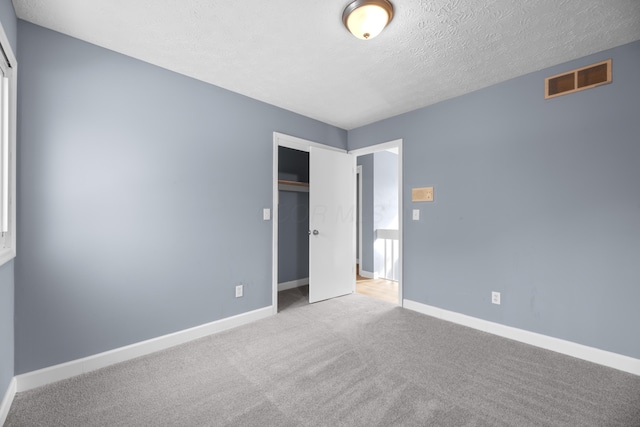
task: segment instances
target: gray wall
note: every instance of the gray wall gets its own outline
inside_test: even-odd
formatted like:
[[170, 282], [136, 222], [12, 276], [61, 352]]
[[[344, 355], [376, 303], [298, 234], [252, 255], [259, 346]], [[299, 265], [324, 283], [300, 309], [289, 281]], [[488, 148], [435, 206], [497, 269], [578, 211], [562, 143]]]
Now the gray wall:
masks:
[[282, 283], [297, 280], [309, 278], [309, 193], [289, 191], [280, 191], [279, 195], [278, 242], [279, 246], [278, 259], [278, 283]]
[[[262, 220], [262, 209], [272, 205], [272, 132], [277, 131], [345, 149], [347, 132], [19, 20], [18, 31], [21, 76], [19, 80], [18, 235], [19, 256], [16, 261], [16, 373], [23, 373], [271, 305], [271, 222]], [[233, 287], [245, 284], [245, 296], [236, 300]]]
[[[398, 192], [398, 155], [387, 151], [373, 153], [374, 159], [374, 182], [373, 186], [374, 208], [374, 232], [379, 229], [399, 229]], [[381, 277], [385, 277], [384, 252], [384, 240], [378, 239], [374, 245], [374, 262], [375, 270]], [[391, 257], [391, 249], [389, 243], [388, 256]], [[398, 276], [396, 268], [394, 278], [396, 280]]]
[[309, 183], [309, 152], [297, 150], [282, 146], [278, 148], [278, 175], [279, 179]]
[[[470, 94], [348, 132], [350, 150], [399, 138], [404, 140], [404, 295], [407, 299], [499, 323], [638, 358], [640, 354], [637, 326], [640, 322], [640, 187], [640, 87], [637, 78], [640, 67], [640, 41], [514, 79]], [[544, 77], [609, 58], [613, 59], [613, 84], [545, 101], [543, 97]], [[435, 203], [411, 203], [411, 187], [435, 186]], [[502, 306], [490, 304], [490, 291], [502, 292]], [[411, 221], [412, 208], [423, 210], [420, 222]]]
[[16, 17], [15, 11], [11, 0], [0, 0], [0, 22], [1, 22], [6, 35], [13, 50], [14, 55], [17, 57], [17, 31], [18, 21]]
[[4, 396], [10, 382], [14, 375], [14, 262], [10, 261], [0, 267], [0, 402]]
[[[0, 400], [3, 398], [11, 380], [14, 375], [14, 261], [11, 261], [0, 267]], [[17, 45], [16, 41], [17, 21], [14, 9], [10, 0], [0, 0], [0, 21], [14, 53], [17, 57]]]
[[373, 249], [374, 241], [374, 184], [374, 153], [357, 157], [357, 164], [362, 166], [362, 171], [361, 175], [362, 183], [362, 244], [360, 266], [362, 270], [372, 273], [375, 271], [374, 262], [374, 253]]

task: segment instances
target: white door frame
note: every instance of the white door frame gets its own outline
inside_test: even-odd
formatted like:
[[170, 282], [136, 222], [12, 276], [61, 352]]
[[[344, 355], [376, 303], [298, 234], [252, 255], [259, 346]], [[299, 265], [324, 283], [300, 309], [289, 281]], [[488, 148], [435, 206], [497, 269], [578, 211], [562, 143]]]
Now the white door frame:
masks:
[[358, 263], [360, 272], [362, 269], [361, 265], [362, 261], [362, 165], [357, 165], [356, 170], [357, 168], [357, 183], [358, 187], [357, 192], [357, 201], [356, 201], [358, 209], [357, 227], [358, 239], [357, 245], [358, 247], [356, 256], [357, 256], [356, 262]]
[[[360, 156], [393, 149], [398, 149], [398, 200], [399, 232], [399, 258], [398, 293], [398, 305], [403, 306], [403, 266], [404, 262], [403, 251], [403, 217], [404, 215], [403, 208], [403, 139], [396, 140], [348, 151], [351, 155]], [[360, 254], [361, 255], [362, 245], [360, 240]], [[360, 232], [360, 239], [361, 239], [362, 234]]]
[[346, 153], [346, 150], [288, 135], [277, 132], [273, 132], [273, 160], [272, 215], [272, 310], [273, 314], [277, 314], [278, 308], [278, 231], [279, 205], [278, 172], [278, 148], [281, 146], [301, 151], [309, 152], [311, 146]]

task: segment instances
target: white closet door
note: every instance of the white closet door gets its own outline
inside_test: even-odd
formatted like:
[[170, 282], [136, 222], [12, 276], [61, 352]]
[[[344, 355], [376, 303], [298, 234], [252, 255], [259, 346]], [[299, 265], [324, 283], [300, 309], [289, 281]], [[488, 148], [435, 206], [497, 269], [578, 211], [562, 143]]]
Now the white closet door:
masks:
[[310, 147], [310, 201], [309, 220], [310, 228], [309, 251], [310, 255], [309, 268], [309, 299], [311, 303], [353, 293], [355, 286], [355, 197], [355, 157], [345, 153], [312, 147]]

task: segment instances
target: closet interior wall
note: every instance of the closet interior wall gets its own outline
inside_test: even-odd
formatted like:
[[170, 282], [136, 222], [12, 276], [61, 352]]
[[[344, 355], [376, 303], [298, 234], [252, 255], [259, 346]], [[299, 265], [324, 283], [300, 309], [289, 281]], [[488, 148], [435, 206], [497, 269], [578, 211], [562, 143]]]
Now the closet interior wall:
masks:
[[279, 146], [278, 159], [278, 180], [300, 183], [303, 185], [291, 185], [281, 184], [279, 192], [278, 243], [278, 283], [285, 286], [300, 285], [308, 284], [309, 270], [309, 177], [309, 153]]

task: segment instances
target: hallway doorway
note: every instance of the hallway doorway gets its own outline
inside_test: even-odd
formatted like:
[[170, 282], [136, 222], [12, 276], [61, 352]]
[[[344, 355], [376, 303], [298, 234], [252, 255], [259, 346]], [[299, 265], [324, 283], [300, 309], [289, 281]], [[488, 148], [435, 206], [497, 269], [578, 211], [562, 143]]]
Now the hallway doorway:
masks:
[[350, 151], [349, 153], [357, 156], [357, 247], [355, 263], [356, 267], [356, 292], [403, 306], [402, 289], [402, 139], [388, 142]]

